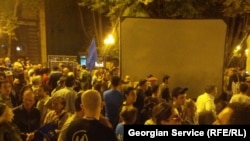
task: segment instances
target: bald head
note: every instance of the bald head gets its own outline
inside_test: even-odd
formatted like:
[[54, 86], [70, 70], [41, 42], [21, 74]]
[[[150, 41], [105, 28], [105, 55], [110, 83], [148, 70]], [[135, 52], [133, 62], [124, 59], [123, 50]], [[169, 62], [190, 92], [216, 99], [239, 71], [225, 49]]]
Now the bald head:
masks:
[[97, 111], [101, 109], [102, 99], [101, 101], [101, 96], [99, 92], [95, 90], [87, 90], [85, 91], [84, 91], [81, 97], [81, 100], [84, 110], [95, 111]]

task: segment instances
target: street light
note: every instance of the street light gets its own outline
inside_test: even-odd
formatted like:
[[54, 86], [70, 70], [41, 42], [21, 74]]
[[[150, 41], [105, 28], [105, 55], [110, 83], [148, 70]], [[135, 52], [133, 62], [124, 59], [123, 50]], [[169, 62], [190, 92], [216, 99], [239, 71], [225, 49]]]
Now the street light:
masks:
[[112, 34], [110, 34], [104, 39], [104, 43], [105, 47], [103, 49], [103, 55], [104, 55], [108, 52], [108, 48], [113, 45], [114, 45], [115, 41], [115, 40]]
[[16, 46], [16, 51], [18, 51], [18, 52], [22, 50], [23, 49], [19, 46]]
[[241, 45], [237, 45], [239, 46], [236, 46], [236, 50], [239, 51], [241, 49]]
[[115, 40], [112, 34], [110, 34], [104, 39], [104, 43], [105, 47], [103, 49], [103, 57], [106, 65], [105, 66], [107, 67], [107, 65], [106, 62], [107, 64], [106, 60], [107, 62], [108, 51], [110, 46], [114, 45], [115, 41]]
[[114, 44], [115, 41], [113, 35], [111, 34], [109, 34], [107, 38], [104, 39], [104, 44], [106, 45], [110, 45]]

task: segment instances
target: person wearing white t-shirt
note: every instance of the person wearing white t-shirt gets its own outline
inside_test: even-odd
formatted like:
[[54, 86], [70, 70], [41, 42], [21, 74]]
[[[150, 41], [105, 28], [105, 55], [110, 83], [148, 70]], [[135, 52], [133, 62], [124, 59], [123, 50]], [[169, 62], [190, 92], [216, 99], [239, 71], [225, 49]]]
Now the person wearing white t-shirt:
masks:
[[214, 100], [217, 94], [217, 86], [215, 85], [208, 85], [205, 89], [205, 93], [202, 94], [198, 96], [196, 101], [197, 111], [199, 113], [205, 111], [212, 111], [216, 116], [216, 106], [214, 102]]
[[247, 83], [241, 83], [239, 89], [240, 89], [240, 93], [238, 94], [233, 95], [230, 100], [229, 102], [231, 103], [236, 102], [246, 103], [250, 104], [250, 98], [247, 94], [247, 92], [248, 88], [249, 90], [248, 85]]

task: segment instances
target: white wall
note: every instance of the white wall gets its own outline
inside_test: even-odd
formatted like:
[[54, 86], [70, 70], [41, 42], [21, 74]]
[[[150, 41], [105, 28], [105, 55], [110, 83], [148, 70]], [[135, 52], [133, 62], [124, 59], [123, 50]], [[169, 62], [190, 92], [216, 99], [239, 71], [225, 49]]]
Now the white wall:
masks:
[[121, 75], [124, 76], [128, 73], [134, 81], [141, 78], [145, 78], [147, 74], [151, 73], [158, 77], [160, 83], [162, 75], [166, 74], [170, 75], [170, 89], [178, 86], [190, 88], [188, 92], [189, 97], [194, 98], [201, 93], [203, 93], [205, 86], [210, 83], [217, 84], [219, 88], [220, 93], [222, 88], [224, 55], [226, 31], [226, 25], [223, 21], [218, 19], [186, 20], [156, 19], [138, 18], [126, 18], [121, 21], [120, 28], [120, 49]]

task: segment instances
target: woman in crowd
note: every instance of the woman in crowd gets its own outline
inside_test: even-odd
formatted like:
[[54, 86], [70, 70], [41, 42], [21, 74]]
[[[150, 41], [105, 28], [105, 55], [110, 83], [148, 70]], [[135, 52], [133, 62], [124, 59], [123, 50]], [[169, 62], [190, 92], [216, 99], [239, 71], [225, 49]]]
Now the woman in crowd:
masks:
[[158, 125], [181, 125], [182, 121], [182, 120], [179, 115], [177, 110], [172, 104], [164, 102], [162, 102], [158, 104], [154, 107], [154, 115], [153, 115], [155, 119], [155, 123]]
[[44, 125], [52, 123], [55, 125], [56, 129], [56, 133], [59, 133], [61, 128], [67, 119], [70, 115], [70, 114], [65, 111], [66, 100], [62, 97], [60, 96], [58, 96], [52, 99], [52, 110], [47, 113], [46, 115], [43, 123]]
[[124, 127], [124, 125], [130, 125], [135, 123], [137, 116], [138, 112], [137, 108], [133, 107], [124, 107], [120, 113], [120, 120], [121, 118], [120, 124], [119, 122], [115, 129], [115, 131], [118, 141], [123, 141]]
[[21, 133], [17, 127], [13, 122], [12, 124], [12, 120], [14, 116], [14, 115], [11, 108], [6, 105], [7, 104], [0, 103], [0, 141], [22, 141], [21, 134]]
[[197, 125], [198, 123], [198, 119], [197, 108], [194, 100], [189, 98], [190, 99], [186, 99], [184, 104], [183, 107], [183, 113], [182, 117], [183, 121], [182, 124], [187, 125]]

